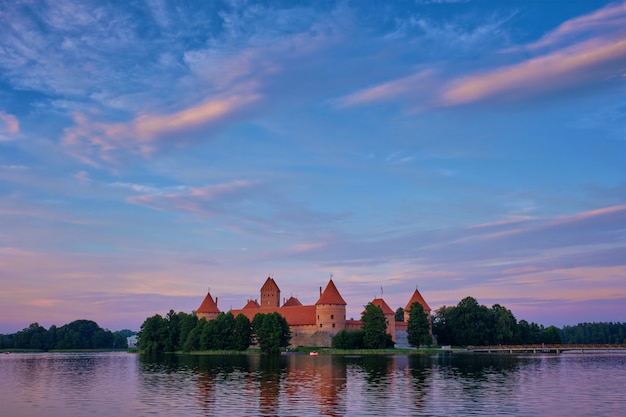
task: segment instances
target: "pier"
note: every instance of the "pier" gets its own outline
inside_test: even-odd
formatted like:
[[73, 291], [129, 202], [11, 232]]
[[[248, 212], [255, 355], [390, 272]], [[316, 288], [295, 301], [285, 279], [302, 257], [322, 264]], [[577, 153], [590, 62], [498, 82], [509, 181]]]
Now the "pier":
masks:
[[531, 345], [505, 345], [483, 346], [467, 346], [468, 351], [479, 353], [531, 353], [535, 354], [540, 353], [553, 353], [557, 354], [574, 351], [582, 354], [587, 353], [626, 353], [626, 344], [535, 344]]

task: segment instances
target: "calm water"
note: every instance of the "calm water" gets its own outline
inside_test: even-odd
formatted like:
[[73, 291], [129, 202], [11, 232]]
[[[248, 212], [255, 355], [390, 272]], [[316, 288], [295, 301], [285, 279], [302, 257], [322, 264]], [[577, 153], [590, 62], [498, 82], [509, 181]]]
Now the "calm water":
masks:
[[195, 356], [147, 357], [124, 353], [64, 354], [0, 354], [0, 417], [38, 416], [55, 417], [116, 416], [402, 416], [626, 416], [626, 355], [598, 354], [579, 354], [512, 356], [441, 355], [437, 356], [408, 355], [390, 356], [321, 356], [293, 355], [270, 358], [255, 356]]

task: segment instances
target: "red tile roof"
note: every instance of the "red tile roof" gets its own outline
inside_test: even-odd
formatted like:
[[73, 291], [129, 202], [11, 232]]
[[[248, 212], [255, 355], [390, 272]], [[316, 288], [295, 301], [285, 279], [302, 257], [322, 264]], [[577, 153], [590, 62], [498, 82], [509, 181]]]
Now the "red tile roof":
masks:
[[371, 303], [381, 308], [384, 314], [386, 315], [391, 314], [395, 314], [395, 313], [382, 298], [375, 298]]
[[256, 309], [260, 308], [260, 307], [259, 303], [255, 300], [249, 300], [245, 306], [244, 305], [243, 309]]
[[410, 306], [415, 302], [419, 302], [423, 307], [425, 312], [429, 313], [431, 309], [426, 302], [418, 290], [416, 289], [414, 293], [409, 301], [406, 306], [404, 310], [408, 312], [410, 310]]
[[243, 314], [253, 321], [254, 316], [259, 313], [266, 314], [277, 312], [284, 317], [289, 325], [316, 325], [316, 309], [314, 305], [309, 306], [277, 307], [262, 307], [257, 309], [253, 309], [231, 310], [231, 311], [235, 317], [239, 314]]
[[331, 278], [326, 288], [323, 292], [319, 299], [316, 303], [316, 305], [327, 304], [344, 305], [348, 305], [341, 296]]
[[283, 307], [289, 307], [298, 306], [302, 306], [302, 303], [296, 298], [292, 296], [283, 304], [282, 308]]
[[271, 291], [276, 290], [280, 291], [280, 290], [273, 278], [269, 277], [267, 279], [261, 288], [261, 292], [266, 291]]
[[217, 303], [215, 303], [209, 291], [200, 306], [197, 310], [196, 312], [199, 313], [219, 313], [220, 311], [216, 304]]

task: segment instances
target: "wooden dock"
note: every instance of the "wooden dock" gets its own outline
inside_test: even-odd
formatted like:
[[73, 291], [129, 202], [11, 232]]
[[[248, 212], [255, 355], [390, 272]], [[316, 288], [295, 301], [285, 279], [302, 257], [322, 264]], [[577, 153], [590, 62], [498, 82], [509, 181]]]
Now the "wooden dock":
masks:
[[507, 345], [485, 346], [467, 346], [468, 351], [479, 353], [531, 353], [535, 354], [540, 353], [550, 353], [559, 354], [563, 352], [569, 352], [574, 351], [582, 354], [587, 353], [622, 353], [626, 352], [626, 344], [534, 344], [532, 345]]

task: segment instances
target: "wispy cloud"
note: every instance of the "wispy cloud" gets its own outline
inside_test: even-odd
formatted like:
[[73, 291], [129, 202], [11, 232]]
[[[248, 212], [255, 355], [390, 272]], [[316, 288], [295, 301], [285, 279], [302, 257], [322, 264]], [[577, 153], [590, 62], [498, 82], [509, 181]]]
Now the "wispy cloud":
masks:
[[112, 162], [115, 157], [114, 151], [123, 150], [147, 156], [153, 153], [160, 146], [174, 146], [183, 144], [185, 140], [180, 138], [190, 134], [197, 129], [213, 129], [241, 112], [260, 98], [255, 93], [243, 96], [233, 96], [208, 100], [194, 106], [169, 114], [140, 114], [128, 123], [105, 123], [90, 120], [86, 115], [79, 113], [74, 114], [75, 125], [65, 129], [62, 144], [73, 155], [84, 162], [94, 166], [99, 166], [101, 161]]
[[236, 180], [231, 182], [201, 187], [191, 187], [183, 192], [169, 193], [165, 194], [152, 192], [148, 194], [144, 194], [128, 198], [129, 202], [149, 207], [157, 210], [178, 211], [189, 212], [206, 215], [214, 215], [218, 213], [227, 214], [230, 208], [224, 206], [226, 201], [234, 204], [246, 198], [246, 193], [243, 191], [249, 190], [254, 187], [257, 183], [253, 181], [241, 180]]
[[388, 101], [400, 99], [411, 99], [416, 95], [421, 95], [427, 97], [432, 97], [435, 86], [433, 82], [435, 78], [432, 70], [425, 70], [414, 74], [398, 79], [367, 88], [339, 99], [336, 102], [342, 107], [346, 107], [371, 103]]
[[[439, 64], [439, 68], [421, 69], [412, 74], [378, 84], [340, 98], [336, 102], [345, 107], [379, 102], [398, 101], [409, 103], [414, 112], [429, 108], [457, 106], [481, 101], [490, 102], [508, 102], [526, 99], [565, 90], [600, 84], [615, 79], [625, 77], [626, 50], [626, 3], [609, 6], [587, 15], [569, 20], [544, 36], [538, 41], [505, 50], [508, 63], [458, 76], [455, 68], [445, 68], [445, 64]], [[502, 62], [502, 57], [496, 61]]]
[[571, 43], [581, 36], [593, 36], [598, 35], [605, 36], [612, 33], [618, 34], [623, 31], [626, 26], [626, 2], [619, 4], [612, 4], [586, 15], [571, 19], [563, 23], [553, 30], [549, 32], [537, 41], [529, 44], [507, 50], [504, 52], [509, 52], [521, 50], [534, 50], [552, 47], [564, 43]]
[[442, 91], [441, 104], [451, 106], [489, 99], [500, 101], [508, 101], [562, 89], [593, 84], [605, 81], [610, 78], [623, 75], [623, 67], [626, 63], [626, 38], [622, 37], [615, 39], [594, 39], [577, 44], [546, 55], [528, 60], [521, 63], [454, 80]]

